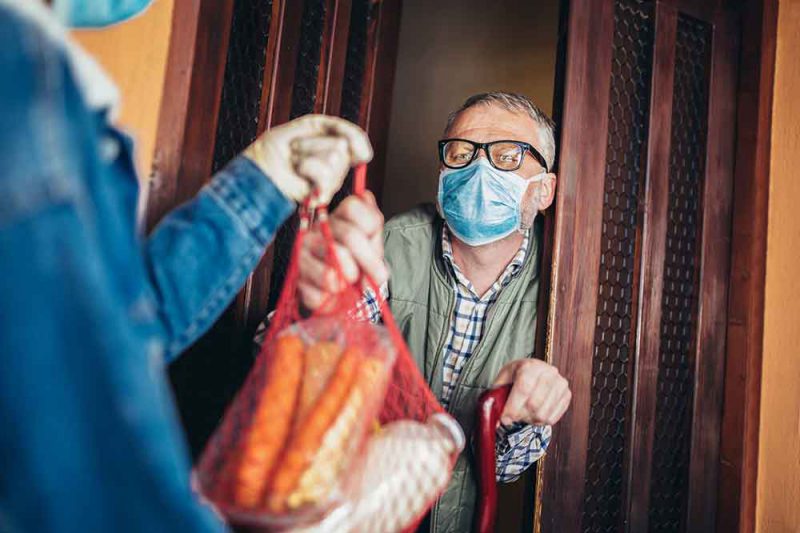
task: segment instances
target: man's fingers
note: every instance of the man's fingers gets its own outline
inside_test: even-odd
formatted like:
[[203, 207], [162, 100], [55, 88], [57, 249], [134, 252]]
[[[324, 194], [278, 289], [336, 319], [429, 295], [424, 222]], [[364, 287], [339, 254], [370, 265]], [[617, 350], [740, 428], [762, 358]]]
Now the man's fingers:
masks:
[[337, 276], [335, 271], [322, 259], [312, 254], [310, 250], [304, 248], [301, 252], [300, 261], [300, 279], [309, 285], [313, 286], [322, 291], [331, 292], [337, 292], [343, 288], [341, 280]]
[[332, 231], [337, 242], [347, 249], [363, 272], [374, 279], [388, 279], [388, 273], [380, 250], [375, 250], [366, 235], [355, 226], [343, 220], [339, 220], [337, 224], [331, 226]]
[[526, 400], [525, 394], [520, 391], [518, 387], [512, 386], [504, 409], [501, 415], [501, 423], [506, 426], [509, 426], [519, 419], [523, 412]]
[[552, 385], [547, 396], [538, 409], [537, 416], [542, 422], [550, 424], [558, 407], [561, 403], [568, 390], [566, 382], [563, 378], [559, 378], [559, 382]]
[[304, 280], [298, 280], [298, 289], [303, 305], [310, 310], [316, 310], [324, 301], [327, 295], [328, 294], [315, 286], [308, 283]]
[[334, 217], [332, 217], [332, 225], [341, 220], [349, 223], [356, 227], [368, 236], [372, 236], [376, 234], [382, 234], [384, 219], [383, 215], [379, 209], [374, 205], [374, 197], [372, 197], [372, 203], [368, 200], [363, 199], [356, 196], [349, 196], [343, 200], [336, 210]]
[[346, 282], [350, 283], [354, 283], [358, 280], [359, 274], [359, 268], [355, 259], [348, 249], [339, 244], [335, 244], [334, 248], [339, 265]]
[[526, 409], [531, 417], [537, 417], [541, 413], [548, 398], [552, 391], [552, 382], [544, 377], [541, 377], [536, 380], [536, 385], [529, 388], [528, 400], [526, 404]]
[[559, 403], [550, 415], [548, 423], [549, 425], [553, 425], [559, 422], [568, 409], [570, 405], [571, 401], [571, 393], [568, 393], [561, 399]]
[[363, 193], [362, 198], [366, 201], [371, 205], [377, 208], [378, 206], [376, 199], [373, 193], [369, 190], [365, 190]]
[[497, 387], [513, 383], [514, 376], [517, 368], [519, 364], [519, 361], [513, 361], [502, 368], [498, 374], [493, 384], [493, 387]]

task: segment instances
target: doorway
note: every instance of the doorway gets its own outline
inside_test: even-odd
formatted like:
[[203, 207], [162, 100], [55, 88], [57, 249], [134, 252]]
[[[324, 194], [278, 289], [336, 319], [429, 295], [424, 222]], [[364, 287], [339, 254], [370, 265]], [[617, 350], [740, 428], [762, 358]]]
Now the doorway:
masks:
[[[473, 93], [500, 89], [526, 94], [557, 119], [560, 127], [557, 206], [546, 218], [540, 318], [549, 312], [548, 329], [540, 332], [536, 353], [549, 358], [570, 378], [575, 396], [571, 412], [556, 430], [550, 452], [538, 469], [537, 496], [531, 475], [502, 489], [499, 531], [580, 531], [709, 530], [714, 529], [725, 348], [726, 295], [729, 272], [738, 39], [741, 2], [672, 0], [459, 1], [327, 0], [237, 2], [221, 10], [178, 2], [174, 16], [184, 31], [173, 36], [157, 150], [169, 155], [156, 170], [150, 202], [151, 226], [164, 211], [194, 194], [212, 172], [264, 130], [308, 111], [342, 115], [368, 129], [377, 153], [369, 169], [370, 183], [389, 217], [435, 196], [436, 146], [448, 114]], [[219, 324], [173, 370], [173, 379], [193, 450], [199, 452], [252, 362], [247, 343], [280, 286], [293, 229], [290, 224]], [[219, 352], [231, 353], [221, 367]]]
[[[528, 96], [546, 113], [552, 117], [557, 58], [560, 0], [501, 0], [490, 2], [479, 0], [403, 1], [391, 104], [381, 207], [387, 218], [403, 212], [421, 203], [435, 201], [439, 166], [436, 143], [441, 137], [449, 114], [473, 94], [496, 91], [515, 92]], [[497, 531], [520, 532], [532, 530], [534, 507], [534, 488], [535, 468], [531, 468], [517, 481], [499, 486]]]
[[434, 201], [436, 192], [438, 169], [436, 141], [441, 138], [448, 115], [473, 94], [494, 91], [516, 92], [528, 96], [548, 115], [552, 115], [557, 49], [559, 0], [501, 0], [490, 2], [479, 0], [444, 0], [433, 2], [422, 0], [408, 0], [403, 3], [386, 157], [386, 168], [382, 199], [383, 212], [389, 217], [409, 209], [420, 203]]

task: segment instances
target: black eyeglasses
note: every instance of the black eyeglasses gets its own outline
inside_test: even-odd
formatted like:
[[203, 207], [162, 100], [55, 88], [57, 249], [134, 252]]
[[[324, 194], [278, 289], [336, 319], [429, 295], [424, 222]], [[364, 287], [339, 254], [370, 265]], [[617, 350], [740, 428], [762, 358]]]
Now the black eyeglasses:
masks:
[[479, 149], [483, 149], [491, 165], [499, 170], [508, 171], [518, 170], [521, 166], [526, 152], [530, 153], [533, 158], [547, 171], [546, 159], [530, 144], [522, 141], [502, 140], [485, 143], [479, 143], [464, 139], [452, 138], [438, 141], [440, 161], [447, 167], [453, 169], [463, 168], [473, 162], [477, 155]]

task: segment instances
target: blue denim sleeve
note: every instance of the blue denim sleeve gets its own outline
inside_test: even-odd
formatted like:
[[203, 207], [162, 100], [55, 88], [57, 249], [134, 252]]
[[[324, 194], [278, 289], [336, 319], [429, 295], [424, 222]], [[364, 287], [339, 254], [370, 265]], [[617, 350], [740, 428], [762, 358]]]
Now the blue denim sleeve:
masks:
[[219, 172], [194, 200], [175, 210], [162, 220], [147, 240], [145, 247], [147, 268], [167, 338], [166, 357], [172, 359], [207, 330], [224, 310], [255, 267], [278, 228], [293, 211], [294, 207], [250, 159], [240, 156]]
[[104, 161], [96, 149], [105, 131], [84, 104], [61, 49], [0, 4], [0, 420], [0, 531], [220, 532], [225, 528], [209, 509], [199, 504], [190, 490], [190, 466], [164, 371], [159, 328], [153, 319], [140, 247], [134, 231], [135, 177], [121, 165]]

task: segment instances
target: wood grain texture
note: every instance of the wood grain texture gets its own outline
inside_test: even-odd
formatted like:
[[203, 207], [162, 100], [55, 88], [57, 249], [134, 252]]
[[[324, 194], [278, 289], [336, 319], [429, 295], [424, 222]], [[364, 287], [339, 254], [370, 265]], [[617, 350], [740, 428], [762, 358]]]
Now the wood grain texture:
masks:
[[559, 172], [553, 258], [552, 299], [548, 317], [551, 333], [547, 348], [548, 358], [570, 382], [573, 393], [572, 406], [560, 423], [556, 426], [547, 459], [543, 466], [541, 530], [547, 532], [576, 532], [580, 530], [580, 511], [582, 507], [591, 385], [591, 375], [597, 293], [597, 284], [606, 144], [597, 140], [607, 138], [610, 63], [613, 28], [613, 1], [573, 0], [569, 7], [568, 37]]
[[632, 412], [634, 423], [631, 444], [628, 492], [628, 531], [646, 531], [648, 526], [649, 501], [656, 404], [655, 392], [658, 378], [663, 275], [669, 193], [669, 171], [677, 14], [674, 8], [660, 3], [656, 12], [656, 35], [654, 54], [647, 163], [647, 175], [644, 196], [644, 218], [643, 223], [640, 289], [635, 360], [636, 366]]
[[777, 0], [746, 0], [742, 16], [742, 39], [738, 83], [737, 107], [735, 185], [733, 193], [733, 219], [730, 280], [729, 287], [724, 404], [721, 429], [717, 532], [751, 532], [755, 530], [763, 337], [770, 157], [778, 4]]
[[194, 196], [209, 178], [214, 147], [214, 143], [233, 4], [227, 1], [218, 6], [211, 6], [209, 2], [194, 1], [176, 2], [173, 12], [172, 28], [153, 163], [153, 172], [146, 215], [146, 227], [151, 230], [163, 216], [176, 205]]
[[687, 527], [690, 532], [712, 532], [715, 526], [720, 430], [724, 386], [725, 344], [730, 251], [736, 111], [736, 95], [738, 44], [738, 21], [719, 11], [714, 21], [713, 45], [711, 59], [711, 84], [709, 90], [708, 143], [706, 157], [706, 178], [704, 182], [699, 298], [694, 373], [695, 377]]

